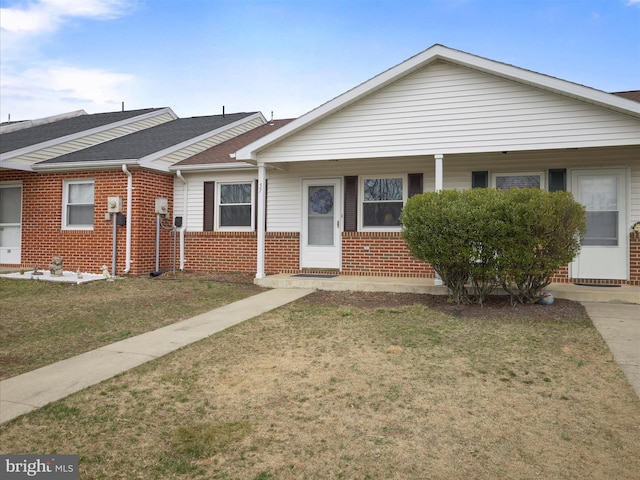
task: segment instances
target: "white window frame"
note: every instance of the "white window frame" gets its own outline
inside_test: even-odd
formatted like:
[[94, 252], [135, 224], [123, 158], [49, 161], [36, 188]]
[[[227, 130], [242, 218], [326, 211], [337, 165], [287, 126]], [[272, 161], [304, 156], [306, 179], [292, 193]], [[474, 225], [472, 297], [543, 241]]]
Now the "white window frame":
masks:
[[[369, 232], [402, 232], [402, 225], [384, 227], [386, 226], [364, 226], [364, 206], [365, 202], [364, 197], [364, 185], [366, 180], [375, 179], [401, 178], [402, 182], [402, 200], [403, 208], [406, 203], [408, 196], [408, 174], [384, 174], [379, 175], [360, 175], [358, 181], [358, 231]], [[395, 200], [387, 202], [391, 203], [395, 203], [399, 201]]]
[[[95, 221], [95, 180], [93, 179], [68, 179], [63, 181], [62, 204], [62, 230], [93, 230]], [[67, 213], [69, 204], [68, 200], [69, 194], [69, 187], [72, 185], [78, 185], [80, 184], [91, 184], [94, 188], [94, 200], [91, 205], [94, 210], [94, 214], [92, 218], [94, 221], [90, 224], [68, 225], [68, 217]], [[89, 205], [87, 204], [77, 204], [80, 205]]]
[[547, 171], [527, 171], [523, 172], [515, 171], [506, 171], [504, 172], [491, 172], [490, 176], [491, 178], [491, 188], [496, 189], [497, 177], [510, 176], [539, 176], [540, 180], [540, 190], [547, 190], [546, 181]]
[[[255, 230], [255, 213], [256, 197], [255, 180], [243, 180], [239, 181], [216, 181], [215, 196], [215, 231], [229, 231], [238, 232]], [[222, 226], [221, 223], [222, 218], [221, 209], [223, 205], [221, 202], [222, 185], [235, 185], [249, 184], [251, 189], [251, 201], [250, 205], [251, 209], [251, 226]], [[246, 202], [241, 204], [224, 204], [224, 206], [247, 206]]]

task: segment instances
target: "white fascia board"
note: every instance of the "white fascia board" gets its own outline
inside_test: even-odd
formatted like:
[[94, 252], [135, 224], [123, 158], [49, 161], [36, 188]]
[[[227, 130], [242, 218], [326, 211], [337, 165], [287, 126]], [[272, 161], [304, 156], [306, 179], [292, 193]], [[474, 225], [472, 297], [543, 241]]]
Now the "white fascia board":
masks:
[[133, 167], [138, 166], [138, 161], [135, 159], [121, 159], [119, 160], [110, 160], [86, 162], [76, 162], [45, 164], [36, 164], [32, 166], [32, 170], [38, 172], [45, 172], [49, 173], [58, 172], [83, 171], [89, 171], [104, 170], [116, 168], [122, 168], [122, 164]]
[[0, 155], [0, 160], [8, 159], [40, 150], [46, 148], [75, 140], [98, 133], [152, 117], [169, 113], [174, 119], [178, 118], [171, 108], [167, 107], [162, 109], [154, 111], [148, 113], [98, 127], [62, 137], [60, 137], [44, 142], [8, 152], [4, 154]]
[[236, 151], [236, 159], [246, 161], [257, 161], [259, 152], [295, 133], [397, 80], [436, 61], [440, 60], [474, 69], [585, 101], [632, 116], [640, 117], [640, 103], [602, 91], [488, 59], [436, 44], [428, 49], [385, 71], [331, 100], [271, 133]]
[[149, 155], [140, 159], [140, 166], [150, 166], [154, 161], [191, 145], [219, 134], [227, 130], [238, 126], [258, 118], [262, 119], [263, 123], [266, 123], [266, 119], [260, 111], [255, 114], [245, 117], [230, 124], [228, 124], [185, 141]]
[[173, 166], [169, 167], [169, 171], [174, 172], [179, 170], [186, 173], [191, 172], [214, 171], [222, 171], [245, 170], [255, 170], [258, 168], [254, 164], [242, 162], [229, 162], [231, 163], [212, 164], [190, 165]]
[[0, 160], [0, 169], [4, 169], [17, 170], [26, 171], [30, 172], [33, 171], [32, 166], [21, 162], [15, 162], [4, 160]]

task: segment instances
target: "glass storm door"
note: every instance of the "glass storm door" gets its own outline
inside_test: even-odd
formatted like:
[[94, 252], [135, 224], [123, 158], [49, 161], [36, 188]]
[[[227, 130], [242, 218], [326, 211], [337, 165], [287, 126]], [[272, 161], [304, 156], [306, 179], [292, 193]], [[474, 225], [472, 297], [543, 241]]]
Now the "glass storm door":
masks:
[[3, 186], [0, 185], [0, 263], [9, 264], [20, 264], [21, 258], [21, 203], [22, 187], [17, 185]]
[[581, 279], [628, 279], [628, 232], [626, 228], [626, 171], [621, 169], [602, 170], [577, 170], [572, 173], [572, 188], [575, 199], [585, 206], [587, 229], [579, 255], [571, 265], [571, 277]]
[[301, 268], [308, 268], [339, 269], [341, 260], [341, 186], [340, 179], [303, 180], [302, 208], [301, 251]]

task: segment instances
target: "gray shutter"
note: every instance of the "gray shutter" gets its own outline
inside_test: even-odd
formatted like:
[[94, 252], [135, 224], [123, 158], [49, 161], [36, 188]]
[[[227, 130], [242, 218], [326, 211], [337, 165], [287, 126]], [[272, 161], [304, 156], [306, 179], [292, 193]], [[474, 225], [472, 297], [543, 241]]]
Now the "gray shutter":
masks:
[[423, 193], [423, 173], [417, 173], [415, 174], [408, 174], [408, 198], [412, 197], [412, 196]]
[[488, 188], [489, 184], [489, 171], [473, 171], [472, 174], [472, 188]]
[[357, 231], [357, 214], [358, 206], [357, 201], [358, 194], [357, 190], [358, 186], [358, 176], [347, 176], [343, 179], [345, 180], [344, 205], [344, 231], [353, 232]]
[[203, 231], [213, 231], [215, 223], [215, 181], [209, 181], [204, 183], [204, 209]]
[[566, 191], [566, 169], [550, 169], [548, 172], [548, 192], [561, 191]]

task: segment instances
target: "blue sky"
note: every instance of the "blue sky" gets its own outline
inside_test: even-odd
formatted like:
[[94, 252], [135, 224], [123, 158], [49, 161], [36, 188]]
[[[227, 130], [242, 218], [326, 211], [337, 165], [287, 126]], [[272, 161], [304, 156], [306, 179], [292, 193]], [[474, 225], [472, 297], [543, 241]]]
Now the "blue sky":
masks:
[[0, 121], [36, 118], [82, 109], [90, 113], [120, 110], [123, 101], [126, 109], [169, 106], [181, 117], [221, 113], [223, 105], [227, 112], [262, 111], [268, 119], [273, 111], [276, 118], [297, 117], [436, 43], [606, 91], [640, 90], [640, 0], [179, 0], [0, 0]]

